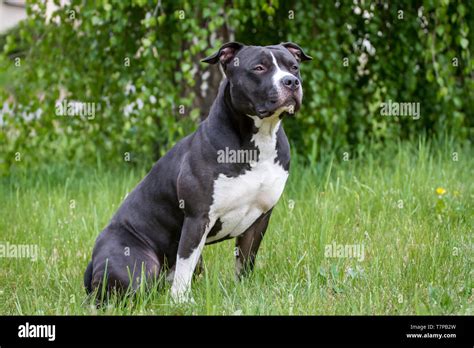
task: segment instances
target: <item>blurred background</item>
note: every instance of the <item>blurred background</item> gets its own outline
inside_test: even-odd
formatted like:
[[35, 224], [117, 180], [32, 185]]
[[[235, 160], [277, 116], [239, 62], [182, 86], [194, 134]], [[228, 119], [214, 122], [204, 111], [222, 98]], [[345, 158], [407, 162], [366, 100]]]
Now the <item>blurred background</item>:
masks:
[[[182, 1], [112, 0], [90, 1], [4, 1], [0, 3], [0, 101], [0, 174], [9, 174], [14, 166], [25, 165], [17, 157], [28, 158], [27, 166], [48, 165], [55, 162], [93, 164], [99, 161], [111, 164], [123, 162], [126, 155], [131, 163], [148, 163], [159, 158], [176, 142], [194, 129], [206, 116], [222, 77], [218, 67], [200, 63], [200, 59], [214, 52], [223, 43], [234, 40], [251, 45], [268, 45], [290, 40], [298, 44], [314, 59], [301, 66], [305, 94], [303, 108], [297, 116], [286, 120], [285, 127], [294, 152], [306, 163], [312, 164], [326, 152], [361, 150], [367, 144], [378, 148], [400, 139], [415, 139], [421, 134], [431, 138], [447, 134], [461, 141], [472, 140], [474, 117], [472, 54], [474, 2], [470, 1], [290, 1], [264, 0]], [[388, 117], [381, 114], [381, 105], [388, 103], [420, 103], [420, 117]], [[58, 114], [57, 105], [93, 105], [94, 116], [62, 116]]]

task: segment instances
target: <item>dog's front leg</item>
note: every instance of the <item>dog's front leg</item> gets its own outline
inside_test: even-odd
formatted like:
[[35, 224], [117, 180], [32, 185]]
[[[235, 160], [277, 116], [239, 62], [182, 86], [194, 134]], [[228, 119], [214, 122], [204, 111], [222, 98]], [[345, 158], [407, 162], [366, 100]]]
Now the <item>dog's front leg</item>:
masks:
[[191, 218], [187, 217], [184, 222], [180, 239], [175, 269], [174, 278], [171, 290], [171, 295], [174, 301], [179, 303], [184, 302], [193, 301], [192, 297], [190, 297], [190, 291], [193, 274], [202, 252], [210, 227], [206, 218]]

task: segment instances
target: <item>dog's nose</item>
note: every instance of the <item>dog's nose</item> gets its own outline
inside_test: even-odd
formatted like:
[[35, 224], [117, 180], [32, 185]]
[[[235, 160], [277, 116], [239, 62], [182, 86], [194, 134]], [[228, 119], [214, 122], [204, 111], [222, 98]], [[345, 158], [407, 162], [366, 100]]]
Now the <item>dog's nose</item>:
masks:
[[283, 85], [291, 90], [295, 90], [299, 87], [300, 83], [300, 81], [294, 76], [286, 75], [288, 76], [284, 76], [281, 81], [282, 81]]

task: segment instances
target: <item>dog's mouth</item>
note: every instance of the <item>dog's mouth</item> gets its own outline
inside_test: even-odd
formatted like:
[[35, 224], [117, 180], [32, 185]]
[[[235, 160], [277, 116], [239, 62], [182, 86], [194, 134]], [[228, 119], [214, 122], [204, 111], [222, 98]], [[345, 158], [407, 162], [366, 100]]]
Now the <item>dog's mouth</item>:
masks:
[[300, 104], [299, 100], [294, 96], [290, 96], [282, 103], [278, 103], [278, 101], [270, 100], [267, 106], [263, 106], [256, 108], [256, 113], [259, 118], [263, 118], [270, 117], [275, 114], [279, 114], [286, 113], [291, 115], [295, 113], [295, 112], [299, 110]]

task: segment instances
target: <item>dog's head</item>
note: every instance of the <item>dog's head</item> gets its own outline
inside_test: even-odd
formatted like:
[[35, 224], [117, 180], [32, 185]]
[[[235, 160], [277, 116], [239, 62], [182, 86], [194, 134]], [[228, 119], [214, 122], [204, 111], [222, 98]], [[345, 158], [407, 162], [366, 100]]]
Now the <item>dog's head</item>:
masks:
[[264, 118], [283, 111], [290, 113], [298, 111], [301, 105], [303, 93], [299, 65], [302, 61], [311, 60], [310, 56], [306, 55], [299, 46], [291, 42], [270, 46], [248, 46], [235, 42], [230, 42], [225, 44], [214, 54], [201, 61], [212, 64], [220, 63], [226, 76], [230, 83], [230, 92], [233, 106], [240, 112], [249, 115]]

